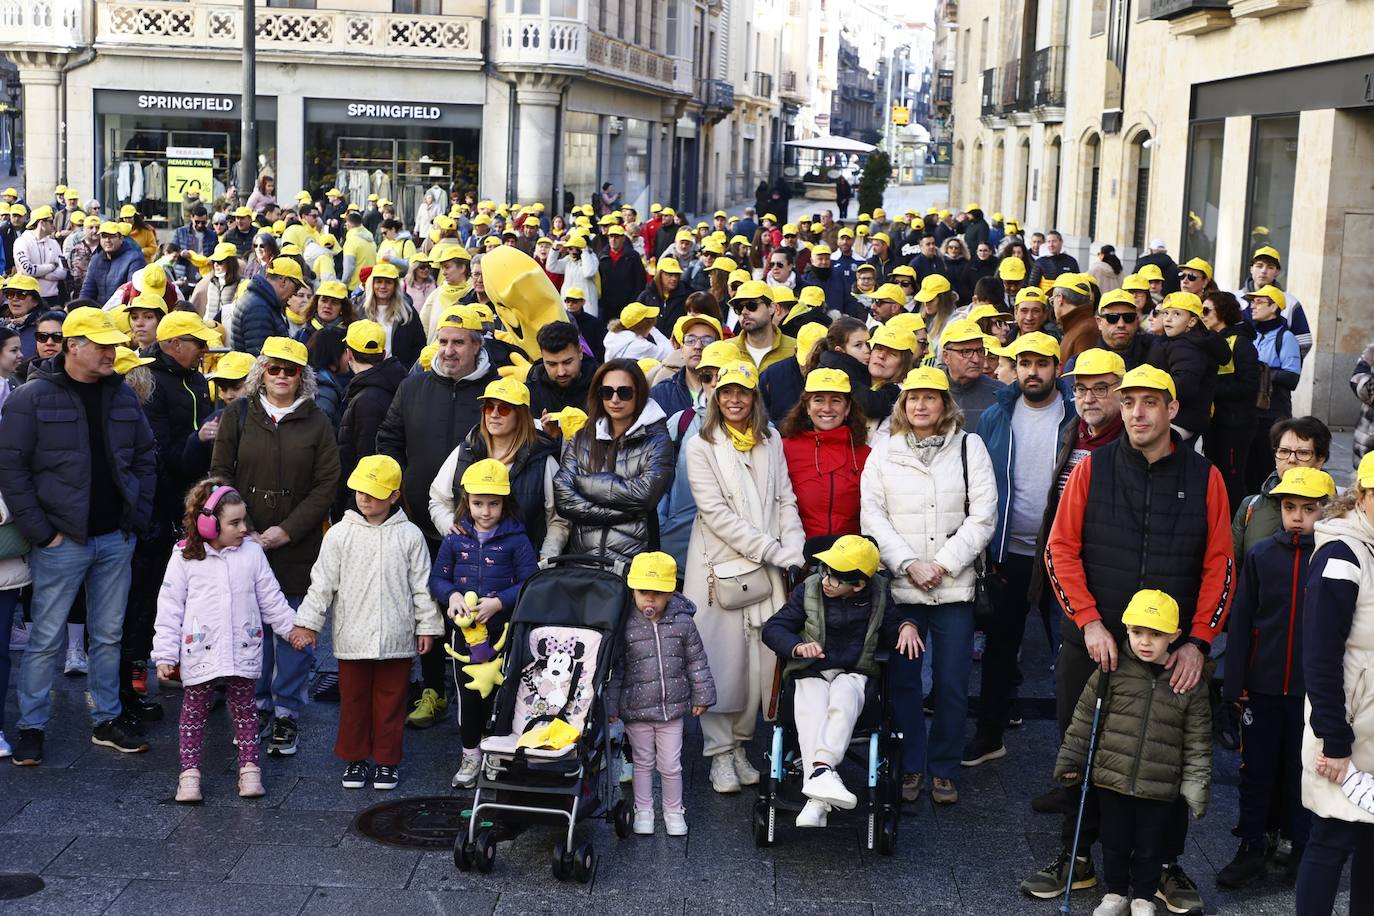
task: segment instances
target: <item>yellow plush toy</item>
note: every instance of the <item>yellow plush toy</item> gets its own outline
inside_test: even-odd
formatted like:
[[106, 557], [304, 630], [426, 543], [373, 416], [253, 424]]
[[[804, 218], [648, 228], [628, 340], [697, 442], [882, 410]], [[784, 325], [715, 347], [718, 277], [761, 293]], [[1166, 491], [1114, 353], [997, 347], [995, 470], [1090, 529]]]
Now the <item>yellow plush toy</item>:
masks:
[[474, 591], [463, 594], [467, 612], [451, 616], [453, 621], [463, 635], [469, 650], [469, 656], [462, 655], [446, 643], [444, 649], [451, 657], [463, 664], [461, 670], [471, 678], [465, 687], [477, 691], [483, 699], [489, 696], [493, 689], [505, 681], [501, 672], [504, 657], [499, 654], [505, 645], [510, 626], [505, 625], [498, 640], [492, 645], [485, 623], [478, 621], [473, 611], [477, 607], [478, 597]]

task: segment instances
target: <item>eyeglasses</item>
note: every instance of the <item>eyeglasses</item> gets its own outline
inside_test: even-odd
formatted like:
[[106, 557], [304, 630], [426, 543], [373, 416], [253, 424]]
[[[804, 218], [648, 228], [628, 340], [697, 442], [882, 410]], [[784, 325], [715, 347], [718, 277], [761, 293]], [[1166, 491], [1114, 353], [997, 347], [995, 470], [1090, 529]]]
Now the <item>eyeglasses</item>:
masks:
[[611, 401], [617, 399], [624, 402], [629, 402], [634, 400], [635, 394], [634, 388], [630, 386], [600, 386], [598, 389], [598, 395], [601, 401]]
[[701, 382], [707, 384], [713, 383], [716, 379], [718, 374], [717, 370], [708, 368], [698, 370], [698, 377]]
[[285, 376], [292, 379], [301, 373], [301, 367], [294, 365], [287, 365], [269, 364], [264, 369], [265, 373], [270, 376]]
[[1129, 312], [1114, 312], [1101, 314], [1100, 317], [1110, 325], [1114, 325], [1120, 322], [1124, 322], [1127, 324], [1135, 324], [1139, 318], [1138, 313], [1133, 311]]
[[1199, 274], [1187, 272], [1181, 272], [1179, 275], [1181, 280], [1189, 282], [1197, 282], [1203, 279], [1203, 276]]
[[898, 286], [906, 288], [914, 288], [915, 285], [914, 282], [908, 279], [897, 279], [895, 282]]
[[485, 413], [503, 417], [510, 415], [513, 411], [513, 407], [509, 404], [500, 401], [488, 400], [482, 404], [482, 409]]
[[781, 268], [789, 266], [786, 261], [770, 261], [770, 267], [777, 268]]
[[944, 352], [950, 354], [954, 354], [966, 359], [981, 358], [985, 352], [983, 347], [969, 348], [959, 348], [945, 347]]
[[716, 342], [717, 338], [712, 335], [685, 335], [682, 342], [684, 346], [699, 346], [704, 347]]
[[762, 308], [765, 306], [765, 301], [761, 299], [755, 299], [753, 300], [745, 300], [733, 304], [736, 310], [742, 313]]
[[206, 228], [208, 224], [205, 222], [196, 222], [192, 221], [192, 227], [198, 230], [202, 230]]
[[63, 334], [60, 332], [35, 332], [34, 337], [36, 342], [41, 343], [51, 343], [55, 342], [60, 343], [63, 339]]
[[255, 249], [267, 249], [268, 247], [267, 245], [260, 243], [254, 243], [252, 247]]
[[1294, 460], [1300, 462], [1307, 462], [1313, 460], [1316, 454], [1314, 450], [1309, 448], [1292, 449], [1285, 447], [1279, 447], [1274, 450], [1275, 457], [1280, 460]]
[[1074, 385], [1072, 389], [1073, 395], [1077, 398], [1082, 398], [1091, 393], [1094, 398], [1101, 399], [1105, 398], [1112, 391], [1112, 386], [1105, 383], [1100, 383], [1092, 386]]

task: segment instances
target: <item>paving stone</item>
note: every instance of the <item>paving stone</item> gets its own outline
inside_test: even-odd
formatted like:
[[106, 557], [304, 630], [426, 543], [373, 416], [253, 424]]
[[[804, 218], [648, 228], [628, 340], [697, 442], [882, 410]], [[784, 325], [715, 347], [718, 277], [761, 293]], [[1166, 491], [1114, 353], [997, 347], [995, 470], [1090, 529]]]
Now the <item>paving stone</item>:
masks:
[[[185, 883], [172, 881], [138, 880], [129, 883], [123, 892], [105, 912], [105, 916], [147, 916], [158, 909], [156, 904], [166, 901], [176, 901], [175, 913], [179, 916], [259, 916], [265, 912], [275, 916], [297, 916], [311, 893], [310, 888], [275, 885], [262, 885], [248, 889], [235, 888], [233, 893], [220, 892], [188, 894]], [[373, 912], [386, 912], [384, 907]]]
[[[493, 916], [547, 916], [555, 913], [559, 916], [602, 916], [610, 912], [643, 916], [681, 916], [684, 912], [684, 899], [679, 895], [665, 898], [652, 896], [615, 896], [615, 907], [609, 907], [601, 899], [579, 896], [574, 889], [577, 883], [573, 882], [561, 888], [562, 892], [548, 893], [511, 892], [500, 894]], [[743, 912], [737, 905], [736, 913]], [[697, 912], [693, 907], [686, 912]]]
[[98, 878], [65, 878], [44, 876], [45, 887], [35, 894], [16, 900], [6, 900], [0, 908], [6, 916], [52, 916], [56, 914], [77, 914], [100, 913], [122, 893], [127, 881]]
[[46, 832], [37, 834], [6, 834], [0, 837], [0, 873], [39, 873], [76, 839], [74, 835], [54, 835]]
[[[264, 775], [264, 784], [268, 794], [263, 798], [245, 799], [238, 796], [236, 767], [214, 769], [202, 767], [202, 801], [198, 808], [240, 808], [254, 810], [279, 808], [299, 781], [300, 777]], [[143, 799], [150, 804], [174, 803], [177, 779], [177, 773], [160, 771], [144, 774], [128, 784], [119, 797], [123, 800]]]
[[149, 805], [132, 802], [63, 798], [48, 798], [33, 801], [0, 828], [0, 833], [37, 833], [72, 834], [90, 836], [125, 836], [143, 839], [165, 839], [188, 813], [187, 809], [172, 805]]
[[411, 916], [488, 916], [496, 909], [498, 897], [495, 892], [482, 893], [469, 890], [462, 893], [425, 890], [384, 891], [316, 889], [302, 911], [302, 916], [373, 916], [380, 913], [404, 913]]
[[346, 812], [283, 811], [275, 809], [255, 809], [246, 807], [230, 809], [193, 808], [171, 836], [171, 840], [213, 840], [217, 837], [239, 838], [256, 844], [335, 847], [352, 824], [352, 816]]
[[409, 880], [419, 859], [418, 852], [381, 848], [353, 849], [298, 847], [285, 854], [280, 846], [254, 845], [249, 847], [225, 880], [232, 883], [255, 884], [270, 876], [276, 882], [305, 886], [356, 888], [404, 888]]
[[132, 841], [127, 837], [82, 836], [70, 845], [47, 867], [45, 874], [68, 876], [132, 879], [167, 879], [189, 881], [200, 885], [224, 881], [247, 847], [242, 838], [236, 841], [227, 833], [222, 837], [188, 838], [166, 841]]

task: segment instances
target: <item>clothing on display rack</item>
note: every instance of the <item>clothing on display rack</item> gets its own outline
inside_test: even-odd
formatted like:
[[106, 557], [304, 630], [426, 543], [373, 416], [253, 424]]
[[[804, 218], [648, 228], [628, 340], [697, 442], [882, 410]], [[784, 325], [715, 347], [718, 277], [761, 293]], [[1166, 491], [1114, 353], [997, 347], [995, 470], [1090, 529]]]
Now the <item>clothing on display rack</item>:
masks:
[[370, 173], [370, 194], [375, 194], [380, 198], [385, 199], [389, 199], [391, 195], [391, 182], [389, 174], [381, 169], [377, 169]]
[[165, 199], [166, 177], [165, 166], [158, 161], [148, 162], [143, 171], [145, 197], [147, 200], [160, 201]]
[[121, 161], [116, 164], [116, 195], [118, 201], [138, 202], [144, 198], [144, 170], [138, 162], [132, 161]]

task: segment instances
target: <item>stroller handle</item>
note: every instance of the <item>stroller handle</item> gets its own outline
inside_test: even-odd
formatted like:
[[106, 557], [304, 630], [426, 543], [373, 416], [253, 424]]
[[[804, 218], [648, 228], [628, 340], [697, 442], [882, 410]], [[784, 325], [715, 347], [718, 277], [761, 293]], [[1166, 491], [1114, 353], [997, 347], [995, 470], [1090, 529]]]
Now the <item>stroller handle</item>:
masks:
[[618, 560], [594, 554], [569, 554], [552, 557], [547, 560], [549, 566], [572, 565], [593, 566], [615, 571], [622, 563]]

